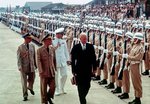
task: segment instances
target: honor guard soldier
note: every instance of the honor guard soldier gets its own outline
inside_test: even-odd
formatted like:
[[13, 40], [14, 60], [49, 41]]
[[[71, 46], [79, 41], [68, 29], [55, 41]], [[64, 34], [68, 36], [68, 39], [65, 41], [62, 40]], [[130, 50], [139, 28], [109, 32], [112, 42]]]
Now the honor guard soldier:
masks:
[[37, 68], [36, 64], [35, 55], [35, 48], [33, 44], [30, 44], [30, 41], [31, 43], [33, 37], [28, 33], [24, 35], [23, 34], [24, 42], [24, 43], [19, 46], [17, 51], [18, 67], [18, 68], [20, 72], [22, 85], [23, 95], [24, 98], [23, 101], [27, 101], [28, 99], [28, 93], [27, 89], [31, 91], [29, 92], [33, 95], [35, 94], [33, 90], [33, 86], [35, 78], [35, 69]]
[[148, 24], [146, 24], [145, 27], [145, 42], [144, 40], [145, 50], [144, 59], [145, 67], [145, 71], [141, 74], [144, 75], [149, 75], [150, 65], [150, 60], [149, 62], [150, 56], [150, 52], [149, 48], [150, 44], [150, 25]]
[[[126, 60], [124, 64], [122, 61], [123, 61], [123, 59], [121, 60], [122, 64], [120, 68], [124, 65], [123, 64], [125, 65], [123, 69], [122, 68], [123, 72], [122, 77], [122, 82], [123, 94], [117, 96], [121, 99], [128, 99], [129, 98], [130, 86], [130, 79], [129, 75], [128, 64], [126, 64], [127, 62]], [[127, 54], [129, 54], [131, 50], [132, 46], [132, 44], [133, 34], [131, 32], [127, 32], [124, 37], [124, 45], [126, 45], [124, 49], [122, 50], [126, 51]], [[120, 75], [121, 71], [119, 70], [120, 73], [117, 75]], [[125, 42], [126, 40], [126, 44]]]
[[130, 65], [129, 64], [129, 69], [131, 73], [131, 78], [133, 85], [134, 90], [135, 98], [133, 101], [128, 103], [129, 104], [141, 104], [141, 100], [140, 99], [142, 96], [142, 84], [140, 72], [142, 60], [143, 58], [144, 52], [143, 48], [144, 50], [143, 44], [140, 42], [143, 41], [144, 37], [142, 33], [135, 33], [134, 38], [133, 36], [134, 42], [133, 46], [132, 48], [128, 56], [128, 54], [123, 54], [122, 57], [127, 59]]

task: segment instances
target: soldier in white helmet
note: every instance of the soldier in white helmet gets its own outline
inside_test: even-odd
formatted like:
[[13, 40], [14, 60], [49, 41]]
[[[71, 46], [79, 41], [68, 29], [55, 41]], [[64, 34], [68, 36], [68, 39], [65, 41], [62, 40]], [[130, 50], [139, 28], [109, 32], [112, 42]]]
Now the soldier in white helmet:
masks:
[[128, 103], [129, 104], [141, 104], [141, 100], [140, 99], [142, 96], [142, 84], [140, 72], [141, 64], [143, 57], [144, 53], [143, 46], [144, 45], [140, 42], [143, 41], [144, 37], [142, 33], [135, 33], [134, 37], [133, 40], [134, 38], [134, 43], [132, 48], [129, 54], [123, 54], [122, 57], [127, 59], [130, 65], [129, 64], [129, 69], [131, 73], [131, 77], [133, 85], [134, 90], [135, 98], [133, 101]]
[[[122, 79], [122, 83], [123, 93], [120, 95], [117, 96], [121, 99], [128, 99], [129, 98], [129, 94], [128, 94], [130, 91], [130, 83], [129, 70], [126, 68], [128, 68], [127, 61], [125, 61], [125, 65], [123, 70]], [[127, 54], [129, 54], [131, 50], [132, 46], [132, 42], [133, 34], [131, 32], [127, 32], [125, 35], [124, 40], [124, 46], [125, 44], [125, 40], [126, 42], [126, 49], [121, 50], [123, 51], [126, 51]], [[119, 70], [120, 74], [119, 72], [118, 77], [120, 77], [119, 74], [120, 76], [121, 70]], [[120, 61], [123, 61], [123, 57], [122, 60]], [[123, 62], [122, 63], [123, 65]]]
[[145, 29], [145, 37], [146, 35], [145, 40], [146, 40], [148, 41], [145, 41], [144, 46], [145, 44], [145, 52], [144, 57], [145, 71], [141, 74], [144, 75], [149, 75], [150, 65], [150, 60], [149, 62], [150, 58], [150, 51], [148, 49], [150, 45], [150, 25], [148, 24], [146, 24], [145, 27], [146, 31]]

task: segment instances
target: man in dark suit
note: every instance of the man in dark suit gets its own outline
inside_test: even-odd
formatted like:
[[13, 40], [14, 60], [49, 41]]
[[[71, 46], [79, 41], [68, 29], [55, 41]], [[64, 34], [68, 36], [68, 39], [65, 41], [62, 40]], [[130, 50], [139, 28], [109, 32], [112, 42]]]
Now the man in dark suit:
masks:
[[81, 33], [80, 36], [80, 43], [76, 45], [72, 48], [71, 54], [72, 68], [72, 72], [75, 77], [78, 90], [79, 97], [80, 101], [80, 104], [86, 104], [86, 95], [87, 95], [90, 88], [91, 77], [92, 75], [96, 70], [96, 59], [95, 52], [94, 48], [92, 44], [87, 43], [87, 37], [85, 33]]

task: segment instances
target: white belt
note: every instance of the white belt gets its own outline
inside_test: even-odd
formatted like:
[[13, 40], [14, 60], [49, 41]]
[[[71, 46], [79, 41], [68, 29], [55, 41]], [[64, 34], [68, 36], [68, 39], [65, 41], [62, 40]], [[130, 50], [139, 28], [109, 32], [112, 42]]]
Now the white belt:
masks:
[[136, 64], [141, 63], [141, 61], [131, 61], [130, 64]]

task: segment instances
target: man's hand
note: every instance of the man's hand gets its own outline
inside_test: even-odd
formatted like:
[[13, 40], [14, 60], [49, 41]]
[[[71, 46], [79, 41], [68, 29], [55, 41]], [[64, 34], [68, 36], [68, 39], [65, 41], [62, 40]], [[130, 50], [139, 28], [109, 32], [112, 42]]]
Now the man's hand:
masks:
[[67, 61], [67, 65], [71, 65], [71, 61]]

